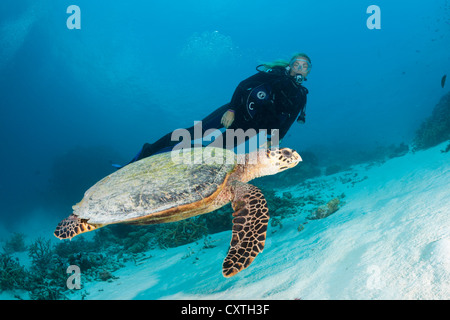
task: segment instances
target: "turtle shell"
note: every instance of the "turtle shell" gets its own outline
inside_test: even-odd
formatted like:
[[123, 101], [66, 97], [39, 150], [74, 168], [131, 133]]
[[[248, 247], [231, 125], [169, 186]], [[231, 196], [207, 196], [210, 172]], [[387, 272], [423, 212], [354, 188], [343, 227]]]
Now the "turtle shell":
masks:
[[[104, 178], [87, 190], [82, 201], [73, 207], [75, 215], [82, 219], [86, 219], [91, 224], [108, 224], [143, 219], [162, 211], [188, 204], [192, 204], [210, 196], [222, 186], [228, 176], [236, 166], [235, 154], [231, 151], [218, 148], [195, 148], [181, 156], [174, 158], [172, 152], [163, 153], [132, 163]], [[173, 214], [178, 214], [176, 209]]]

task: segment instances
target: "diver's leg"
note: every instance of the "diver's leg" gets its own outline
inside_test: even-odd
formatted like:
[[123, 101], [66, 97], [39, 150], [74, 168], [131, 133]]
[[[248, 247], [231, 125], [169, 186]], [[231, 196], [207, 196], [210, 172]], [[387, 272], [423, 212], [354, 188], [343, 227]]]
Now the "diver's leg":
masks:
[[152, 144], [146, 143], [143, 146], [141, 150], [131, 162], [134, 162], [150, 156], [156, 153], [160, 150], [168, 147], [172, 147], [178, 143], [180, 141], [173, 141], [171, 140], [172, 134], [172, 132], [170, 132]]
[[[176, 145], [177, 141], [172, 142], [171, 137], [172, 133], [168, 133], [153, 144], [145, 143], [141, 149], [131, 161], [126, 164], [127, 165], [145, 158], [150, 156], [156, 153], [162, 149]], [[113, 165], [118, 168], [120, 169], [124, 166]]]
[[[201, 120], [202, 135], [204, 134], [206, 130], [213, 129], [219, 129], [224, 127], [221, 123], [221, 119], [223, 115], [228, 109], [229, 104], [228, 103], [217, 109], [207, 116]], [[194, 137], [194, 133], [195, 125], [185, 129], [186, 130], [188, 131], [192, 138]], [[175, 142], [176, 145], [179, 142]]]
[[[224, 127], [221, 123], [221, 119], [223, 115], [228, 109], [229, 104], [228, 103], [217, 109], [207, 116], [201, 120], [201, 132], [203, 139], [205, 131], [212, 129], [219, 129]], [[180, 142], [179, 140], [171, 141], [171, 133], [168, 134], [153, 144], [147, 147], [150, 152], [143, 152], [142, 159], [153, 154], [162, 152], [171, 151], [169, 150]], [[198, 123], [195, 125], [185, 129], [189, 134], [191, 138], [191, 141], [195, 139], [195, 130], [196, 126], [200, 125]], [[194, 147], [197, 145], [191, 145]]]
[[[172, 132], [170, 132], [152, 144], [146, 143], [144, 145], [140, 151], [129, 163], [137, 161], [155, 154], [164, 149], [165, 150], [178, 144], [181, 141], [177, 140], [173, 141], [172, 138]], [[214, 128], [218, 129], [224, 126], [221, 123], [221, 119], [223, 115], [228, 109], [228, 103], [214, 111], [202, 120], [202, 135], [206, 130]], [[185, 129], [190, 133], [192, 138], [194, 135], [194, 130], [195, 126]]]
[[[206, 146], [223, 147], [222, 140], [216, 140], [218, 139], [221, 134], [219, 131], [225, 127], [221, 124], [221, 120], [224, 114], [229, 108], [229, 104], [227, 103], [214, 111], [200, 121], [201, 133], [201, 137], [198, 137], [198, 132], [199, 131], [195, 132], [195, 127], [200, 125], [198, 123], [191, 127], [186, 129], [193, 138], [192, 140], [195, 140], [195, 143], [191, 143], [191, 147]], [[199, 138], [201, 139], [201, 143], [199, 145], [198, 142]], [[217, 136], [218, 131], [220, 135]], [[206, 132], [209, 130], [211, 132]], [[197, 136], [194, 134], [197, 133]]]

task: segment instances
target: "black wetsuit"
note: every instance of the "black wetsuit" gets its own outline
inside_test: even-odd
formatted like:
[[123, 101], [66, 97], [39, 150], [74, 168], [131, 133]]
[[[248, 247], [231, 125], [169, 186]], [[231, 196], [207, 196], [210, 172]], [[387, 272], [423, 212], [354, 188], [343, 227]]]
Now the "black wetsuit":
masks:
[[229, 105], [229, 109], [235, 110], [235, 119], [230, 128], [241, 128], [245, 130], [250, 128], [259, 129], [267, 129], [269, 134], [271, 129], [279, 129], [279, 138], [282, 139], [299, 115], [300, 120], [305, 120], [305, 114], [306, 98], [308, 90], [300, 84], [296, 83], [293, 77], [289, 76], [284, 68], [280, 67], [276, 67], [268, 72], [260, 72], [242, 81], [236, 89]]
[[[266, 129], [269, 135], [272, 129], [279, 129], [279, 140], [283, 138], [295, 120], [305, 121], [305, 115], [306, 97], [308, 90], [300, 84], [296, 83], [295, 79], [287, 74], [286, 68], [276, 67], [268, 71], [261, 71], [254, 75], [244, 80], [239, 84], [234, 93], [230, 103], [224, 105], [213, 112], [202, 120], [202, 135], [206, 130], [214, 128], [218, 129], [222, 128], [221, 119], [224, 113], [230, 109], [235, 111], [235, 118], [229, 129], [243, 129], [244, 131], [252, 128], [256, 130]], [[172, 131], [152, 144], [146, 143], [140, 152], [130, 163], [150, 156], [154, 154], [170, 150], [181, 141], [172, 141]], [[232, 146], [234, 141], [226, 141], [223, 133], [224, 145]], [[194, 135], [194, 126], [187, 129], [193, 138]]]

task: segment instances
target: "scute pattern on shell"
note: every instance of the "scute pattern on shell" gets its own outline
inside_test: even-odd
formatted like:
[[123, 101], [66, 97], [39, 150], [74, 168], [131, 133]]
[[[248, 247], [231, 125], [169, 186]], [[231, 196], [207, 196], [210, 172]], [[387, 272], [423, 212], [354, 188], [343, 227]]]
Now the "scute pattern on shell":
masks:
[[162, 153], [131, 164], [106, 177], [87, 190], [82, 201], [73, 207], [75, 215], [83, 219], [88, 219], [89, 223], [106, 224], [120, 222], [145, 216], [178, 206], [200, 201], [215, 192], [224, 181], [226, 177], [234, 168], [235, 164], [229, 164], [225, 161], [216, 161], [219, 163], [198, 163], [186, 164], [173, 162], [169, 153]]

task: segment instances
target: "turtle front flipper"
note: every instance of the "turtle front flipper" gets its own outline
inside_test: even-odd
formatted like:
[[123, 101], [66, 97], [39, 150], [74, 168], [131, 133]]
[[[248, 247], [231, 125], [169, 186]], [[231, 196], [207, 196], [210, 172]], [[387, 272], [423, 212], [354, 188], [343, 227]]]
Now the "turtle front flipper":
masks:
[[233, 217], [232, 237], [228, 253], [223, 263], [223, 276], [228, 277], [233, 276], [250, 265], [257, 255], [262, 251], [264, 247], [269, 216], [267, 203], [262, 193], [257, 187], [247, 184], [236, 182], [236, 186], [234, 189], [234, 198], [232, 202], [232, 206], [234, 211]]
[[92, 231], [98, 227], [88, 223], [87, 224], [86, 220], [81, 219], [76, 216], [72, 214], [67, 218], [61, 221], [57, 226], [54, 232], [55, 236], [60, 239], [70, 239], [77, 235], [82, 233]]

